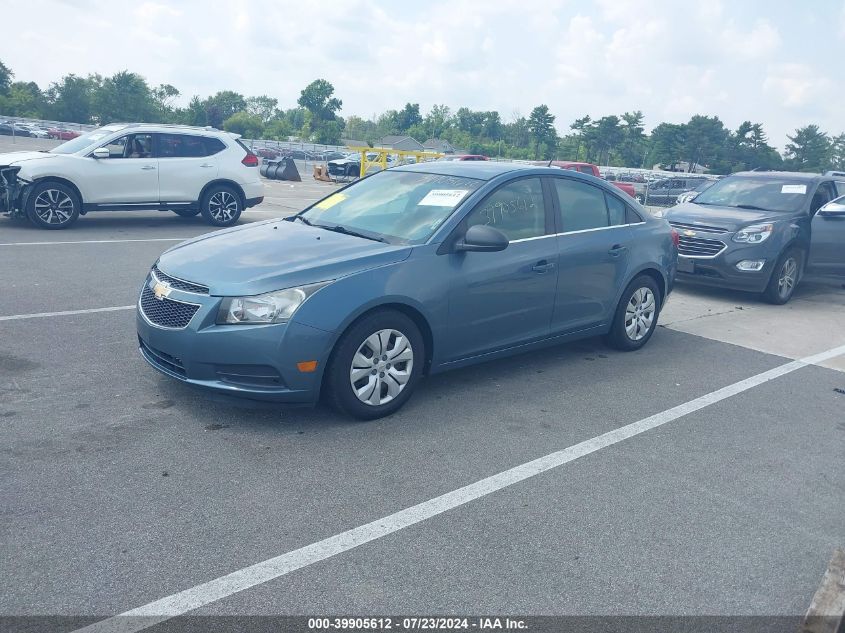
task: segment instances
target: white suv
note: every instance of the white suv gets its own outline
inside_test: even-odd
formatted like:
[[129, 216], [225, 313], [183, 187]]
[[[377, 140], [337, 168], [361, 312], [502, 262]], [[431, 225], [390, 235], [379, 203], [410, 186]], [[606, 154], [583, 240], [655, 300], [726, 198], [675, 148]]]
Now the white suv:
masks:
[[147, 124], [112, 124], [73, 139], [47, 152], [17, 152], [0, 155], [0, 213], [26, 217], [40, 228], [65, 229], [87, 212], [98, 210], [169, 210], [183, 217], [201, 214], [213, 226], [226, 227], [236, 223], [242, 211], [263, 202], [263, 187], [258, 170], [259, 160], [235, 135], [210, 128]]

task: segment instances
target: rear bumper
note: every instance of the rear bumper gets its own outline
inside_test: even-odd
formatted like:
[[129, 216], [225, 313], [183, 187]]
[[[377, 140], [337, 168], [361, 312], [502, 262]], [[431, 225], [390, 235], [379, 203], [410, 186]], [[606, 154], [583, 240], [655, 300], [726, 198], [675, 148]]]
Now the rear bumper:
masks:
[[250, 208], [258, 205], [262, 203], [264, 199], [264, 196], [258, 196], [260, 197], [250, 198], [246, 199], [245, 204], [245, 208]]

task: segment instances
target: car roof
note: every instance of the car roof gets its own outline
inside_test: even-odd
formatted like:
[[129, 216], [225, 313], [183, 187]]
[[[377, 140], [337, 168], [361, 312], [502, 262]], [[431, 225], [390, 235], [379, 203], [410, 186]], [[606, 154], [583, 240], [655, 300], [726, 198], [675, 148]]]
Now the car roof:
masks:
[[391, 170], [420, 172], [441, 175], [473, 178], [483, 180], [489, 180], [506, 173], [531, 170], [542, 170], [547, 168], [539, 168], [532, 165], [507, 162], [483, 161], [430, 161], [409, 165], [405, 165], [392, 168]]
[[743, 172], [736, 172], [730, 176], [742, 176], [778, 180], [788, 179], [791, 180], [813, 180], [823, 177], [818, 173], [797, 172], [783, 171], [747, 171]]

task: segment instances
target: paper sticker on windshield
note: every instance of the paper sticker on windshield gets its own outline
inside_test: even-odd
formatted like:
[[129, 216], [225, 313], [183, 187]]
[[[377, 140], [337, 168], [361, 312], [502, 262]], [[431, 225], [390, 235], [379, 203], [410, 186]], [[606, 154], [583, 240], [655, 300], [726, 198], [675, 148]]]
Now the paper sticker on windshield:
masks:
[[464, 196], [469, 192], [468, 190], [448, 189], [433, 189], [419, 202], [419, 206], [455, 207]]
[[790, 184], [786, 185], [782, 185], [781, 193], [796, 194], [806, 194], [807, 189], [806, 185], [800, 184]]
[[326, 210], [348, 198], [346, 195], [341, 193], [337, 193], [328, 197], [315, 205], [315, 207], [324, 210]]

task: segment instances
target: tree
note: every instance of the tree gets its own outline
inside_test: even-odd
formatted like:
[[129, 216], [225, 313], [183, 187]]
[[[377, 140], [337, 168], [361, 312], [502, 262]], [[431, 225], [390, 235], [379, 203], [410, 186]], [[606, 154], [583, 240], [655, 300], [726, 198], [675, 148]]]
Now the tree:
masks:
[[99, 87], [100, 78], [96, 75], [85, 78], [70, 74], [63, 77], [57, 82], [51, 84], [45, 94], [48, 105], [49, 117], [61, 121], [91, 124], [93, 116], [92, 104], [94, 90]]
[[583, 128], [584, 141], [587, 148], [587, 160], [601, 164], [610, 164], [610, 157], [612, 150], [622, 143], [624, 136], [624, 132], [621, 126], [619, 117], [612, 115], [608, 115]]
[[545, 156], [549, 158], [556, 146], [557, 140], [557, 135], [554, 126], [555, 117], [550, 113], [547, 105], [543, 104], [534, 108], [531, 113], [527, 123], [529, 132], [534, 143], [534, 158], [537, 159], [541, 157], [541, 148], [543, 148]]
[[207, 124], [217, 128], [221, 127], [224, 121], [228, 119], [237, 113], [246, 110], [246, 101], [243, 95], [229, 90], [225, 90], [217, 93], [205, 101], [205, 105]]
[[0, 95], [8, 95], [11, 84], [14, 74], [1, 60], [0, 62]]
[[137, 74], [124, 70], [102, 80], [101, 85], [93, 90], [92, 106], [94, 118], [101, 124], [119, 121], [136, 122], [147, 122], [155, 119], [155, 108], [151, 91], [144, 78]]
[[831, 142], [827, 134], [820, 131], [818, 125], [812, 124], [796, 129], [795, 136], [787, 136], [790, 142], [786, 146], [786, 156], [791, 166], [799, 171], [807, 171], [811, 172], [824, 171], [830, 162], [832, 147]]
[[586, 128], [591, 124], [591, 117], [587, 115], [579, 119], [577, 119], [570, 125], [570, 129], [575, 131], [578, 141], [575, 154], [575, 159], [576, 161], [580, 160], [580, 152], [582, 143], [584, 139]]
[[624, 136], [619, 152], [619, 157], [623, 166], [634, 167], [641, 167], [644, 158], [646, 141], [643, 124], [644, 116], [642, 112], [638, 110], [633, 112], [626, 112], [620, 116], [624, 124], [622, 130]]
[[265, 95], [246, 98], [246, 112], [253, 116], [257, 117], [264, 123], [269, 122], [275, 115], [277, 111], [278, 100]]
[[841, 133], [831, 139], [830, 163], [829, 165], [832, 170], [845, 171], [845, 133]]
[[651, 144], [648, 167], [658, 163], [665, 169], [674, 170], [676, 163], [682, 160], [684, 150], [686, 126], [677, 124], [661, 123], [651, 132]]
[[446, 130], [450, 127], [451, 121], [451, 111], [449, 107], [445, 105], [433, 105], [431, 109], [424, 119], [424, 124], [427, 131], [427, 135], [432, 138], [440, 138]]
[[301, 95], [297, 102], [301, 106], [309, 110], [318, 122], [333, 120], [342, 106], [342, 101], [332, 96], [334, 92], [334, 88], [331, 83], [323, 79], [319, 79], [314, 81], [301, 91]]
[[406, 103], [403, 109], [397, 113], [397, 126], [399, 131], [406, 132], [413, 126], [420, 125], [423, 121], [419, 108], [419, 104]]
[[293, 129], [287, 120], [283, 118], [274, 118], [264, 127], [263, 138], [285, 141], [293, 134]]
[[249, 114], [245, 111], [241, 111], [234, 114], [223, 122], [223, 129], [240, 135], [246, 138], [251, 139], [261, 138], [264, 130], [264, 126], [262, 121], [258, 116]]
[[0, 96], [0, 110], [8, 114], [15, 116], [33, 118], [45, 118], [46, 100], [36, 82], [14, 82], [10, 85], [6, 96]]
[[699, 115], [694, 115], [686, 125], [684, 141], [684, 158], [689, 164], [690, 172], [697, 165], [712, 167], [715, 162], [724, 158], [728, 146], [729, 132], [717, 116], [711, 117]]
[[206, 105], [197, 95], [193, 95], [186, 109], [180, 111], [179, 118], [184, 124], [198, 126], [204, 126], [208, 125]]
[[151, 97], [158, 119], [163, 122], [171, 120], [174, 115], [173, 103], [180, 94], [179, 90], [170, 84], [162, 84], [151, 90]]

